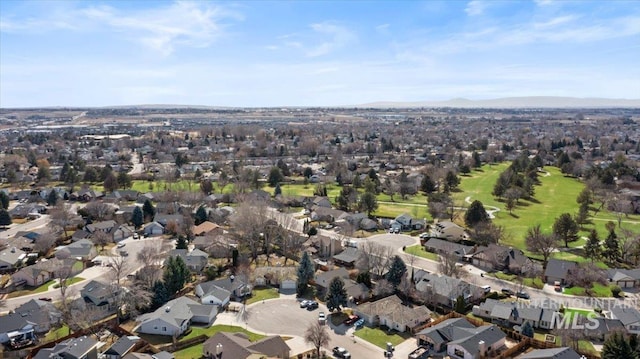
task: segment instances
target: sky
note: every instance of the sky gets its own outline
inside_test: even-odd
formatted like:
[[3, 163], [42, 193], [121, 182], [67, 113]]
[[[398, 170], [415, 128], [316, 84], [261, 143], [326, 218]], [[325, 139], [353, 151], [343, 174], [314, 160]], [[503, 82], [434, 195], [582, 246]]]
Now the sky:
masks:
[[78, 106], [101, 106], [161, 104], [254, 107], [358, 105], [377, 101], [437, 101], [455, 98], [484, 99], [518, 96], [558, 96], [623, 98], [640, 98], [640, 1], [419, 1], [260, 1], [115, 1], [1, 0], [0, 5], [0, 107]]

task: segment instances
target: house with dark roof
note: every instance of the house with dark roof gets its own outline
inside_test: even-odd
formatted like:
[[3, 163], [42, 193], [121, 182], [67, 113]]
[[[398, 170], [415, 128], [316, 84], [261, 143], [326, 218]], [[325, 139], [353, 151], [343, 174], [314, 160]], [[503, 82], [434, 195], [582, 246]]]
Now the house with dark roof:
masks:
[[114, 229], [118, 227], [118, 223], [112, 220], [107, 220], [105, 221], [97, 222], [85, 225], [85, 230], [90, 233], [93, 233], [99, 231], [105, 233], [111, 234]]
[[534, 328], [547, 329], [551, 329], [554, 319], [555, 310], [531, 305], [518, 304], [510, 302], [504, 302], [489, 298], [479, 305], [474, 306], [472, 311], [475, 316], [485, 318], [494, 323], [506, 327], [510, 327], [516, 325], [522, 325], [528, 321]]
[[474, 253], [471, 256], [471, 263], [477, 267], [487, 270], [503, 271], [506, 270], [512, 273], [518, 274], [528, 270], [533, 269], [533, 262], [520, 250], [491, 243], [487, 246], [481, 246], [476, 248]]
[[361, 251], [357, 248], [351, 247], [347, 247], [341, 252], [333, 257], [334, 262], [339, 265], [351, 268], [353, 267], [358, 259], [361, 255]]
[[48, 260], [42, 260], [30, 266], [24, 267], [22, 268], [11, 276], [13, 282], [18, 284], [22, 283], [34, 287], [39, 286], [52, 279], [55, 278], [59, 270], [63, 268], [73, 268], [77, 260], [73, 258], [60, 259], [55, 258]]
[[175, 356], [173, 354], [166, 351], [162, 351], [154, 354], [141, 353], [135, 352], [131, 352], [125, 355], [122, 359], [175, 359]]
[[184, 262], [189, 270], [193, 272], [200, 272], [204, 269], [208, 262], [208, 254], [198, 249], [194, 249], [190, 251], [186, 249], [174, 249], [169, 252], [168, 257], [180, 257]]
[[83, 336], [76, 338], [72, 338], [59, 343], [52, 348], [42, 348], [32, 359], [57, 359], [61, 358], [68, 359], [98, 359], [98, 348], [101, 343], [92, 338], [87, 336]]
[[225, 290], [230, 293], [232, 299], [241, 299], [251, 294], [252, 292], [252, 286], [241, 279], [233, 275], [222, 279], [218, 279], [202, 283], [200, 283], [196, 288], [201, 285], [201, 292], [205, 294], [209, 288], [216, 287], [221, 288]]
[[582, 359], [581, 355], [576, 352], [572, 348], [566, 347], [560, 347], [562, 348], [535, 349], [529, 352], [516, 357], [514, 359]]
[[144, 226], [143, 231], [144, 235], [147, 236], [155, 236], [162, 235], [164, 232], [164, 227], [163, 225], [159, 223], [154, 221], [149, 223]]
[[202, 304], [218, 305], [223, 308], [227, 306], [231, 298], [231, 292], [223, 288], [216, 285], [213, 281], [208, 281], [210, 282], [199, 283], [194, 290], [196, 295], [200, 298]]
[[269, 357], [270, 358], [290, 358], [290, 348], [280, 336], [270, 336], [254, 342], [249, 341], [247, 337], [242, 333], [234, 333], [218, 332], [203, 343], [203, 355], [205, 358], [218, 359], [243, 359]]
[[22, 250], [12, 246], [1, 251], [0, 252], [0, 271], [8, 271], [14, 269], [22, 264], [26, 258], [27, 254]]
[[136, 336], [122, 336], [115, 342], [105, 351], [102, 353], [105, 359], [120, 359], [133, 350], [136, 345], [140, 342], [140, 338]]
[[218, 312], [217, 306], [203, 305], [193, 300], [186, 297], [179, 297], [168, 302], [164, 305], [153, 312], [141, 315], [136, 320], [141, 323], [136, 330], [140, 333], [171, 336], [178, 336], [185, 332], [192, 323], [201, 323], [210, 326]]
[[478, 301], [484, 294], [484, 290], [480, 287], [460, 279], [447, 276], [434, 274], [421, 270], [414, 272], [414, 281], [415, 287], [418, 292], [422, 292], [429, 293], [428, 297], [431, 304], [438, 305], [450, 308], [453, 308], [458, 297], [461, 295], [465, 298], [466, 303], [472, 303]]
[[440, 254], [441, 253], [451, 253], [455, 254], [458, 260], [462, 260], [474, 252], [474, 247], [465, 245], [458, 243], [445, 240], [438, 238], [429, 238], [424, 244], [425, 250], [431, 252]]
[[184, 219], [183, 215], [179, 214], [169, 214], [157, 213], [154, 217], [154, 222], [158, 222], [160, 224], [164, 227], [166, 227], [168, 223], [173, 222], [177, 224], [181, 224], [184, 220]]
[[577, 266], [576, 262], [561, 260], [552, 258], [548, 260], [547, 266], [544, 273], [544, 279], [545, 283], [553, 285], [557, 280], [562, 286], [566, 284], [567, 277], [571, 270], [575, 269]]
[[349, 278], [349, 272], [345, 268], [341, 267], [336, 269], [328, 271], [318, 271], [314, 276], [314, 282], [316, 286], [318, 291], [318, 295], [322, 296], [327, 290], [331, 282], [335, 277], [339, 277], [345, 280]]
[[0, 343], [6, 343], [12, 340], [19, 340], [23, 338], [32, 338], [34, 333], [45, 333], [49, 331], [51, 327], [60, 321], [61, 313], [52, 303], [36, 299], [32, 299], [18, 307], [8, 314], [0, 316]]
[[628, 306], [613, 306], [610, 311], [610, 315], [612, 319], [616, 319], [620, 321], [624, 327], [626, 331], [630, 334], [640, 334], [640, 310], [634, 307]]
[[607, 270], [607, 276], [610, 282], [615, 284], [622, 288], [627, 288], [640, 287], [640, 268], [634, 269], [623, 269], [613, 268]]
[[388, 328], [403, 332], [410, 330], [431, 320], [431, 311], [424, 306], [412, 305], [405, 305], [399, 297], [393, 295], [379, 300], [361, 304], [354, 308], [354, 312], [362, 318], [369, 324], [373, 326], [387, 326]]
[[436, 352], [442, 352], [446, 349], [448, 355], [456, 358], [477, 359], [496, 356], [494, 355], [505, 347], [506, 336], [496, 325], [488, 325], [477, 327], [473, 325], [465, 318], [446, 319], [447, 320], [422, 330], [416, 334], [419, 345], [428, 347]]
[[99, 312], [105, 315], [113, 313], [117, 310], [117, 297], [119, 294], [115, 287], [110, 285], [96, 280], [92, 280], [84, 286], [80, 291], [81, 297], [89, 307], [99, 309]]
[[56, 251], [55, 256], [62, 259], [67, 258], [74, 258], [78, 260], [85, 261], [90, 261], [97, 256], [97, 250], [92, 242], [88, 239], [81, 239], [68, 245], [61, 247]]

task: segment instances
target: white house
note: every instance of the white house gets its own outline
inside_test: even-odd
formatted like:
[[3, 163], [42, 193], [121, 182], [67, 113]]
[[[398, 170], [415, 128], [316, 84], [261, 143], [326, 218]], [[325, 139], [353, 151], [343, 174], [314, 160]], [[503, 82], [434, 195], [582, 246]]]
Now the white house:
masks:
[[211, 282], [205, 282], [197, 285], [195, 289], [195, 294], [201, 299], [201, 303], [204, 304], [217, 305], [221, 307], [226, 307], [230, 300], [231, 296], [231, 292], [223, 288], [219, 287], [215, 285]]

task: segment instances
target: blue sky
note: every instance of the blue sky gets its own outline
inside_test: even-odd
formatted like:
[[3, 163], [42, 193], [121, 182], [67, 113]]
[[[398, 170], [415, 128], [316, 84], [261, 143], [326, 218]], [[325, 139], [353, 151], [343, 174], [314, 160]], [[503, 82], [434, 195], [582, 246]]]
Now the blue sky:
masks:
[[362, 104], [377, 101], [418, 101], [457, 98], [484, 99], [514, 96], [554, 96], [640, 98], [640, 1], [410, 1], [258, 1], [237, 2], [181, 1], [100, 2], [82, 1], [29, 1], [1, 0], [0, 5], [0, 107], [69, 106], [99, 106], [145, 104], [175, 104], [225, 106], [321, 106]]

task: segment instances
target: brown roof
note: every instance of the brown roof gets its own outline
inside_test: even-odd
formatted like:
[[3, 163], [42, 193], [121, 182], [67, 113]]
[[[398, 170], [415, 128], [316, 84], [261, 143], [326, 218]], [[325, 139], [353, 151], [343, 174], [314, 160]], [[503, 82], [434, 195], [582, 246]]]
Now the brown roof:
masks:
[[209, 221], [205, 221], [199, 225], [193, 227], [193, 234], [197, 236], [202, 235], [217, 229], [221, 227], [220, 226], [216, 224]]

